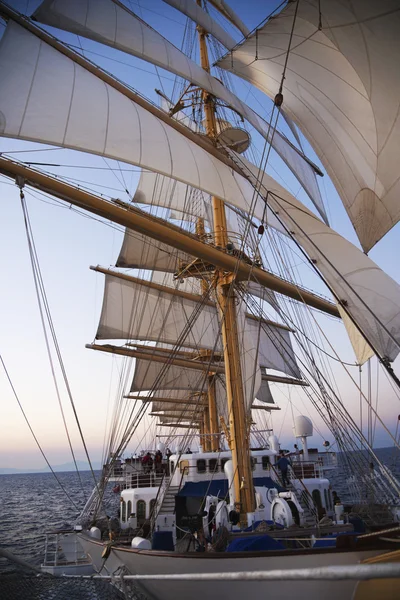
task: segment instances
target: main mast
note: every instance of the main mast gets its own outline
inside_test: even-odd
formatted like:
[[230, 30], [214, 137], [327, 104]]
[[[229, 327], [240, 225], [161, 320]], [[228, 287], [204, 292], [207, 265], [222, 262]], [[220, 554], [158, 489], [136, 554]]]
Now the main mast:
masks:
[[[215, 282], [217, 303], [221, 321], [221, 325], [226, 382], [227, 403], [229, 418], [229, 441], [232, 457], [234, 479], [233, 483], [236, 502], [240, 502], [240, 512], [245, 515], [255, 510], [255, 499], [250, 458], [249, 437], [240, 357], [239, 350], [239, 340], [237, 324], [236, 299], [233, 284], [235, 278], [234, 274], [217, 269], [215, 273]], [[226, 215], [224, 202], [213, 195], [212, 202], [215, 246], [225, 249], [228, 243]], [[214, 140], [218, 132], [217, 126], [214, 97], [204, 89], [202, 95], [205, 117], [205, 127], [207, 136]], [[203, 28], [198, 27], [201, 67], [209, 73], [210, 68], [206, 38], [206, 33]], [[197, 0], [197, 4], [201, 7], [201, 0]]]

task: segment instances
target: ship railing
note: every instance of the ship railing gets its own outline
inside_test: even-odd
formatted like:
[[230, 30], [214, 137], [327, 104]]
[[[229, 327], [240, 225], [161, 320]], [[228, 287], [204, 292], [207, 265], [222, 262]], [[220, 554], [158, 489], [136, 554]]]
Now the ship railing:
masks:
[[297, 479], [319, 478], [323, 476], [323, 467], [318, 462], [310, 461], [305, 461], [299, 460], [297, 461], [293, 461], [291, 467], [293, 472]]
[[[122, 573], [117, 577], [124, 581], [219, 581], [308, 581], [337, 581], [350, 580], [354, 581], [376, 579], [396, 579], [400, 577], [400, 564], [386, 562], [378, 564], [339, 565], [291, 569], [277, 569], [245, 571], [202, 573], [197, 572], [187, 573], [168, 573], [127, 575]], [[92, 579], [115, 580], [116, 574], [111, 575], [103, 575], [83, 576], [82, 579]], [[75, 576], [65, 576], [69, 579]]]
[[80, 543], [75, 531], [71, 530], [60, 530], [62, 531], [51, 532], [47, 532], [45, 536], [44, 561], [43, 565], [52, 567], [70, 565], [77, 565], [88, 562], [89, 560]]
[[164, 472], [158, 473], [153, 471], [146, 473], [142, 471], [132, 472], [126, 475], [125, 480], [125, 488], [134, 488], [155, 487], [159, 487], [162, 483], [164, 475]]

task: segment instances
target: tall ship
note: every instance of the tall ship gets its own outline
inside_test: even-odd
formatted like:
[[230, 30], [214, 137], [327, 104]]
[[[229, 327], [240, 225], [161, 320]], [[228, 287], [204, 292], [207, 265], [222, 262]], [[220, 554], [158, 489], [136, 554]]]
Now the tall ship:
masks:
[[[400, 352], [400, 286], [367, 255], [400, 220], [398, 155], [400, 148], [400, 0], [294, 0], [264, 7], [263, 20], [252, 30], [245, 24], [247, 5], [237, 2], [237, 12], [224, 0], [167, 0], [140, 5], [118, 0], [43, 0], [29, 17], [0, 1], [0, 136], [37, 144], [37, 160], [20, 161], [11, 153], [0, 154], [0, 173], [19, 189], [43, 326], [49, 330], [76, 418], [76, 413], [40, 271], [26, 199], [29, 190], [45, 194], [125, 230], [122, 245], [113, 267], [90, 266], [104, 282], [104, 293], [95, 340], [86, 347], [112, 356], [120, 366], [118, 394], [110, 415], [104, 468], [72, 531], [63, 533], [65, 544], [77, 543], [99, 575], [122, 581], [124, 576], [137, 576], [137, 585], [151, 599], [240, 597], [268, 592], [274, 597], [334, 598], [399, 597], [400, 579], [363, 581], [343, 575], [346, 566], [389, 565], [399, 562], [400, 483], [373, 449], [376, 427], [382, 428], [397, 450], [400, 437], [387, 426], [377, 399], [383, 382], [398, 401], [400, 382], [392, 364]], [[39, 157], [42, 144], [116, 161], [126, 195], [119, 199], [49, 171]], [[121, 63], [133, 57], [154, 65], [161, 81], [155, 104], [138, 89], [141, 77], [127, 83], [86, 57], [89, 53], [75, 45], [76, 39], [90, 41], [94, 56], [118, 56]], [[146, 10], [167, 21], [179, 13], [187, 18], [180, 50], [142, 18]], [[322, 178], [339, 197], [353, 227], [354, 244], [329, 225], [330, 209]], [[293, 421], [293, 438], [286, 449], [272, 423], [284, 397]], [[331, 433], [322, 450], [312, 447], [314, 417]], [[126, 183], [121, 163], [141, 169], [136, 191]], [[163, 87], [159, 68], [175, 80], [169, 91]], [[339, 568], [329, 583], [314, 571]], [[356, 417], [348, 399], [356, 395], [360, 410]], [[347, 494], [333, 489], [335, 476]], [[263, 116], [253, 109], [255, 98]]]

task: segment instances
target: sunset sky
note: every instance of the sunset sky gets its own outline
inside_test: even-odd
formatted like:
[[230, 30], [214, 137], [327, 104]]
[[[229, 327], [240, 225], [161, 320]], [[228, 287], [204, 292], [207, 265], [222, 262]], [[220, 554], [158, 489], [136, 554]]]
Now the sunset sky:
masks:
[[[80, 421], [93, 460], [101, 461], [105, 432], [116, 396], [122, 362], [120, 358], [85, 349], [85, 344], [94, 341], [102, 300], [103, 276], [88, 269], [90, 265], [114, 266], [122, 239], [121, 228], [63, 205], [26, 188], [26, 196], [37, 252], [55, 327]], [[51, 463], [55, 465], [71, 461], [47, 355], [35, 293], [18, 188], [0, 176], [1, 217], [0, 222], [0, 254], [2, 258], [2, 283], [0, 297], [0, 352], [27, 416]], [[37, 152], [39, 145], [0, 137], [0, 151], [20, 160], [57, 164], [62, 166], [43, 168], [75, 179], [73, 183], [88, 182], [98, 192], [128, 200], [124, 187], [133, 195], [139, 176], [139, 168], [72, 151], [43, 147]], [[0, 368], [1, 433], [0, 438], [0, 468], [40, 468], [45, 463], [24, 420], [3, 370]], [[76, 36], [58, 32], [60, 39], [85, 49], [86, 56], [156, 101], [154, 89], [162, 86], [167, 94], [172, 91], [174, 76], [137, 59]], [[186, 18], [161, 0], [143, 0], [128, 3], [135, 12], [180, 48]], [[400, 282], [399, 229], [397, 225], [370, 253], [370, 257], [394, 279]], [[358, 246], [356, 236], [338, 196], [326, 175], [320, 183], [331, 226]], [[281, 410], [273, 415], [274, 428], [284, 446], [293, 447], [292, 413], [287, 390], [279, 392], [275, 386], [272, 390]], [[400, 408], [398, 398], [384, 374], [380, 370], [378, 410], [390, 431], [394, 433]], [[251, 29], [270, 13], [280, 2], [252, 0], [230, 0], [230, 4]], [[294, 391], [290, 392], [295, 414], [311, 414], [317, 429], [310, 445], [321, 446], [323, 439], [333, 440], [312, 407]], [[326, 333], [347, 362], [354, 363], [355, 359], [341, 323], [327, 317], [323, 322]], [[271, 104], [259, 91], [233, 77], [236, 93], [246, 100], [259, 113], [267, 119]], [[358, 418], [359, 394], [340, 366], [334, 365], [334, 377], [353, 416]], [[309, 206], [310, 202], [276, 156], [272, 155], [268, 171]], [[62, 386], [63, 404], [78, 459], [85, 458], [66, 392]], [[150, 436], [145, 434], [148, 418], [139, 435], [129, 447], [129, 452], [152, 443]], [[29, 15], [39, 1], [14, 0], [11, 5]], [[381, 425], [377, 423], [375, 441], [377, 447], [391, 445]], [[373, 398], [375, 403], [376, 363], [372, 360]], [[400, 373], [400, 359], [394, 363], [394, 370]], [[358, 381], [358, 370], [352, 366], [351, 372]], [[307, 153], [320, 164], [310, 147]]]

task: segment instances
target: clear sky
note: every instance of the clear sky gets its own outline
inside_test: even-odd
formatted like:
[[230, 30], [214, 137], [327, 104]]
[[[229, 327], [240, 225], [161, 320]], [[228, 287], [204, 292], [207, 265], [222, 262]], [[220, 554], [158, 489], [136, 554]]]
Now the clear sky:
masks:
[[[119, 359], [85, 349], [85, 344], [94, 340], [101, 305], [103, 277], [89, 270], [89, 265], [113, 266], [117, 257], [122, 238], [120, 228], [80, 214], [66, 205], [61, 205], [27, 189], [26, 194], [35, 241], [51, 310], [80, 420], [93, 460], [100, 460], [106, 424], [115, 398], [121, 364]], [[71, 461], [50, 370], [35, 295], [18, 189], [0, 176], [1, 217], [0, 222], [0, 249], [2, 260], [2, 292], [0, 296], [0, 350], [30, 422], [52, 464]], [[0, 137], [0, 152], [18, 152], [12, 156], [21, 160], [55, 163], [60, 167], [45, 167], [48, 171], [86, 182], [97, 192], [127, 200], [125, 186], [133, 194], [138, 180], [138, 168], [71, 151], [50, 149], [37, 153], [38, 145]], [[157, 97], [153, 88], [163, 88], [167, 94], [172, 93], [174, 76], [142, 61], [76, 36], [57, 32], [60, 38], [83, 48], [87, 56], [155, 101]], [[1, 424], [0, 449], [0, 467], [33, 468], [43, 466], [43, 460], [30, 434], [4, 375], [0, 369]], [[127, 2], [135, 12], [180, 48], [186, 18], [160, 0]], [[396, 281], [400, 281], [398, 250], [399, 228], [395, 227], [371, 252], [370, 256]], [[325, 175], [321, 187], [332, 226], [357, 245], [355, 234], [333, 186]], [[279, 2], [251, 0], [230, 0], [231, 5], [251, 29], [276, 7]], [[379, 412], [393, 433], [400, 408], [398, 400], [381, 372], [379, 399]], [[293, 444], [291, 409], [287, 399], [287, 389], [275, 395], [282, 410], [273, 416], [276, 433], [280, 433], [284, 445]], [[264, 117], [268, 117], [271, 104], [259, 91], [233, 77], [236, 92]], [[325, 318], [324, 328], [347, 361], [355, 362], [341, 324]], [[298, 190], [298, 184], [273, 154], [268, 171], [310, 206], [307, 196]], [[313, 445], [320, 445], [323, 438], [333, 439], [307, 402], [294, 391], [291, 398], [296, 411], [312, 415], [319, 431], [313, 438]], [[358, 394], [343, 372], [335, 365], [334, 375], [354, 417], [358, 412]], [[64, 405], [78, 459], [85, 458], [64, 389]], [[40, 2], [22, 0], [11, 2], [18, 10], [30, 14]], [[378, 424], [375, 442], [377, 446], [389, 445], [388, 437]], [[318, 163], [317, 158], [308, 147], [309, 155]], [[240, 39], [235, 30], [227, 26], [230, 32]], [[373, 364], [373, 386], [377, 383]], [[398, 360], [394, 367], [400, 372]], [[353, 368], [354, 378], [359, 376]]]

